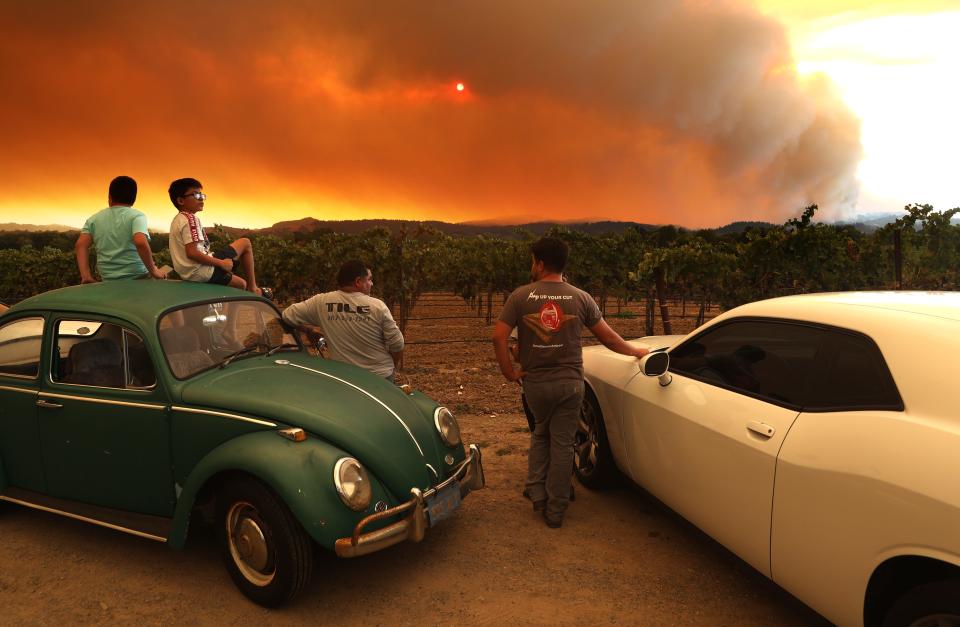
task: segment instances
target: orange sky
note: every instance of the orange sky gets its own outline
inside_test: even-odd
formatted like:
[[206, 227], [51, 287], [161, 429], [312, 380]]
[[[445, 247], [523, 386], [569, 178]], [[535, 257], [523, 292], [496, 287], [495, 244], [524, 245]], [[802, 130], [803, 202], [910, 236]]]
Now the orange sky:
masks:
[[[863, 156], [860, 113], [851, 109], [829, 71], [798, 71], [793, 50], [836, 13], [837, 3], [762, 1], [759, 8], [734, 2], [675, 0], [647, 3], [625, 0], [478, 1], [362, 3], [308, 0], [136, 3], [107, 0], [81, 7], [68, 1], [6, 6], [0, 28], [0, 132], [1, 222], [79, 224], [105, 203], [107, 182], [116, 174], [132, 175], [141, 184], [137, 207], [147, 213], [152, 229], [167, 230], [173, 209], [164, 193], [170, 180], [187, 175], [201, 179], [209, 196], [204, 222], [253, 227], [309, 216], [321, 219], [391, 218], [506, 221], [604, 219], [711, 226], [742, 219], [784, 219], [808, 202], [819, 202], [829, 216], [855, 211], [864, 192], [856, 172]], [[894, 14], [905, 4], [850, 0], [851, 15]], [[938, 12], [946, 4], [918, 0], [908, 5], [923, 13]]]

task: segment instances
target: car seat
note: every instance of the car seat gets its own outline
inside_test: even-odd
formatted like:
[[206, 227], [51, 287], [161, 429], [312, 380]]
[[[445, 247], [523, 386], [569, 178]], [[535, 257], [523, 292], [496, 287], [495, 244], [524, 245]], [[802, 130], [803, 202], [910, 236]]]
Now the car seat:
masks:
[[120, 347], [114, 340], [103, 338], [89, 340], [75, 344], [70, 348], [68, 356], [71, 371], [63, 378], [63, 382], [72, 384], [122, 388], [126, 386], [122, 352]]
[[198, 334], [193, 328], [185, 327], [180, 327], [161, 329], [160, 334], [161, 343], [167, 356], [171, 369], [176, 377], [183, 378], [191, 374], [215, 365], [213, 359], [201, 349]]

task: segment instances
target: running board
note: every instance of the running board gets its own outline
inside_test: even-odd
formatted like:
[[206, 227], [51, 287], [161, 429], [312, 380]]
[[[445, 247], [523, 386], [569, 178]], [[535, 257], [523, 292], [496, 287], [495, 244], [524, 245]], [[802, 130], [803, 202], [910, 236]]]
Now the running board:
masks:
[[135, 513], [62, 499], [14, 487], [7, 487], [0, 495], [1, 500], [83, 521], [160, 542], [166, 542], [172, 527], [172, 519], [151, 515]]

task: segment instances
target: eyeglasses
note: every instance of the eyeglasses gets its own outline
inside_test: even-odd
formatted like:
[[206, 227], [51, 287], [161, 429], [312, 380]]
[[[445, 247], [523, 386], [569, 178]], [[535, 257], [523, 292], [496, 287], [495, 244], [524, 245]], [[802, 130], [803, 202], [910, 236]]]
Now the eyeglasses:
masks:
[[193, 196], [196, 200], [200, 201], [204, 201], [206, 199], [206, 195], [202, 192], [193, 192], [184, 194], [179, 197]]

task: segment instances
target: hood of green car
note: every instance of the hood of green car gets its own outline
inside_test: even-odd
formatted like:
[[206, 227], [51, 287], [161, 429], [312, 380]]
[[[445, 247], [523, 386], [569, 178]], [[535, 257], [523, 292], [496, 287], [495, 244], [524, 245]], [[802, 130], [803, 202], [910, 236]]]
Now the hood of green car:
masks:
[[320, 359], [300, 353], [278, 353], [268, 357], [260, 356], [240, 359], [223, 368], [208, 371], [185, 383], [181, 390], [182, 402], [196, 407], [226, 410], [303, 428], [308, 433], [324, 439], [357, 459], [399, 499], [404, 500], [412, 487], [424, 489], [438, 482], [427, 464], [443, 475], [445, 453], [453, 453], [458, 460], [462, 458], [460, 451], [447, 448], [440, 440], [432, 416], [421, 410], [416, 401], [386, 380], [356, 367], [336, 361]]

